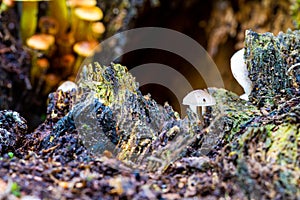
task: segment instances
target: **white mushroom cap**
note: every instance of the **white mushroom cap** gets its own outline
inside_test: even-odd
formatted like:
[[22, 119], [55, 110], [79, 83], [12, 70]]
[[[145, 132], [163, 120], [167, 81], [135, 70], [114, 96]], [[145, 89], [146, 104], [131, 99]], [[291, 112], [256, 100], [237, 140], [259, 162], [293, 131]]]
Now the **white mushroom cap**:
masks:
[[216, 103], [215, 99], [206, 91], [205, 90], [197, 89], [199, 90], [195, 90], [187, 94], [183, 99], [183, 105], [189, 105], [192, 111], [194, 111], [196, 114], [196, 110], [197, 106], [208, 106], [215, 105]]
[[195, 90], [189, 93], [184, 97], [183, 102], [184, 105], [188, 105], [203, 106], [208, 106], [215, 105], [216, 103], [215, 99], [206, 91], [205, 90], [197, 89], [199, 90]]
[[57, 90], [62, 90], [63, 92], [72, 91], [70, 90], [74, 89], [76, 90], [78, 86], [73, 82], [71, 81], [66, 81], [64, 82], [59, 86]]
[[231, 70], [234, 77], [244, 90], [245, 94], [244, 94], [239, 97], [245, 100], [248, 100], [248, 96], [249, 96], [253, 88], [252, 82], [251, 81], [249, 77], [248, 78], [249, 73], [246, 66], [244, 58], [244, 53], [245, 49], [243, 48], [235, 53], [231, 58]]

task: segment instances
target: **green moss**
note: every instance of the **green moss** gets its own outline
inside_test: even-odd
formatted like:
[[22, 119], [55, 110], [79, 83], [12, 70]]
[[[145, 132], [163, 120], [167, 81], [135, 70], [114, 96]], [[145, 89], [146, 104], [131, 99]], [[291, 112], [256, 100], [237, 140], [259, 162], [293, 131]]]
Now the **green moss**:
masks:
[[226, 89], [209, 88], [210, 94], [214, 97], [216, 101], [216, 105], [212, 106], [213, 112], [212, 110], [213, 119], [217, 119], [223, 123], [223, 129], [221, 129], [219, 135], [224, 135], [225, 141], [230, 142], [235, 136], [235, 134], [239, 132], [245, 125], [250, 120], [256, 116], [259, 116], [260, 114], [259, 110], [255, 106], [248, 103], [240, 98], [239, 96], [232, 92], [225, 90]]
[[298, 126], [297, 125], [287, 124], [283, 124], [275, 131], [270, 133], [270, 139], [272, 140], [272, 144], [267, 152], [267, 160], [270, 162], [274, 161], [279, 164], [282, 165], [289, 165], [289, 164], [295, 167], [297, 167], [297, 163], [299, 166], [299, 161], [297, 160], [298, 152], [297, 153], [298, 144], [300, 136], [300, 130]]
[[[299, 194], [298, 181], [300, 177], [299, 170], [299, 154], [298, 150], [299, 136], [299, 125], [288, 124], [284, 123], [284, 124], [277, 126], [273, 124], [261, 125], [258, 127], [250, 127], [244, 132], [240, 136], [236, 136], [237, 146], [233, 140], [231, 146], [231, 151], [229, 155], [231, 157], [237, 154], [237, 169], [236, 173], [238, 181], [248, 195], [250, 196], [257, 192], [257, 195], [263, 195], [264, 192], [262, 188], [268, 185], [273, 184], [275, 190], [283, 197], [291, 197]], [[258, 182], [263, 179], [263, 184]]]
[[14, 157], [14, 153], [13, 152], [9, 152], [7, 153], [10, 158], [12, 159]]
[[15, 182], [13, 182], [11, 186], [11, 193], [17, 197], [21, 197], [20, 186]]

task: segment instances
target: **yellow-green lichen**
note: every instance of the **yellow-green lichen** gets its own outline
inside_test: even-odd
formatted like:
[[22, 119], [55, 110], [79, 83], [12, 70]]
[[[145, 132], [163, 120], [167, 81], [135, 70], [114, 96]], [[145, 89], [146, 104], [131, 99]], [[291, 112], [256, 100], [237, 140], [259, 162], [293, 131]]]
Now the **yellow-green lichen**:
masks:
[[273, 141], [268, 151], [267, 152], [267, 161], [271, 162], [275, 162], [281, 165], [287, 165], [289, 164], [295, 167], [299, 165], [299, 161], [297, 159], [298, 154], [297, 152], [299, 147], [297, 146], [300, 141], [300, 131], [299, 126], [296, 125], [286, 124], [281, 126], [275, 131], [270, 133], [270, 139]]
[[78, 80], [79, 87], [83, 88], [84, 92], [92, 92], [94, 95], [94, 97], [101, 99], [105, 105], [111, 105], [115, 101], [124, 101], [125, 92], [129, 91], [134, 94], [138, 88], [138, 84], [134, 80], [132, 76], [128, 71], [126, 67], [119, 64], [111, 64], [111, 66], [105, 66], [101, 65], [97, 62], [92, 63], [94, 64], [89, 64], [83, 67], [82, 71]]

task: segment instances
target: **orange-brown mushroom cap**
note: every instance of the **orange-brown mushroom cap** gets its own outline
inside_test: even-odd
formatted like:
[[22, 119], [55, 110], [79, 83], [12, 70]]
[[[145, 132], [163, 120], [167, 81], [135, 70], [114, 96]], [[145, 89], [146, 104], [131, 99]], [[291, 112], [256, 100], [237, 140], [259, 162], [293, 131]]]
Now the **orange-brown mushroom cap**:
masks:
[[91, 7], [96, 6], [97, 2], [96, 0], [67, 0], [66, 2], [68, 6], [73, 7], [78, 7], [76, 6], [85, 7]]
[[105, 27], [103, 23], [101, 22], [94, 22], [91, 27], [93, 33], [98, 34], [103, 34], [105, 31]]
[[81, 56], [86, 57], [92, 56], [94, 53], [96, 49], [97, 51], [99, 47], [100, 49], [99, 43], [96, 41], [83, 41], [76, 43], [73, 47], [74, 52]]
[[101, 9], [98, 7], [95, 6], [91, 7], [79, 7], [75, 9], [75, 15], [80, 19], [88, 21], [98, 21], [102, 19], [103, 17], [103, 13]]
[[47, 50], [54, 44], [55, 40], [54, 36], [46, 34], [36, 34], [27, 39], [26, 42], [27, 46], [33, 49], [38, 50], [46, 51]]
[[42, 70], [47, 70], [48, 69], [50, 64], [48, 60], [49, 59], [44, 58], [40, 58], [38, 59], [37, 59], [36, 63], [38, 67]]

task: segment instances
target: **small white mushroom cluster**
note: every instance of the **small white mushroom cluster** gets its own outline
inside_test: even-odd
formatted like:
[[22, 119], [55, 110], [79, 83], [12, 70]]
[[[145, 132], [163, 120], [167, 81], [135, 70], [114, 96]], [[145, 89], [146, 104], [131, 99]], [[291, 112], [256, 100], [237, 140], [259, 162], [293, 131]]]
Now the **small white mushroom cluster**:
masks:
[[231, 58], [231, 70], [234, 77], [244, 90], [245, 94], [241, 95], [240, 98], [245, 100], [247, 101], [249, 100], [249, 96], [253, 88], [252, 82], [251, 81], [249, 77], [248, 78], [249, 73], [246, 66], [244, 58], [244, 53], [245, 49], [243, 48], [235, 53]]
[[[212, 96], [205, 90], [198, 89], [198, 90], [191, 91], [191, 92], [186, 95], [183, 99], [183, 105], [188, 105], [189, 107], [194, 113], [199, 114], [200, 117], [205, 113], [205, 110], [206, 106], [211, 106], [216, 104], [216, 102], [213, 96]], [[201, 107], [201, 110], [203, 110], [199, 113], [197, 111], [197, 107]]]

